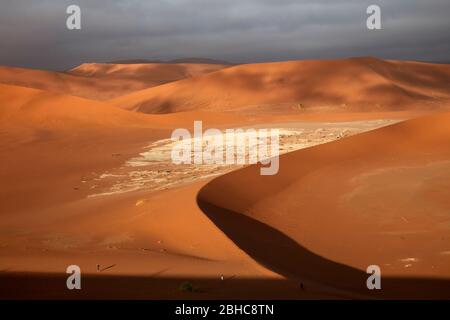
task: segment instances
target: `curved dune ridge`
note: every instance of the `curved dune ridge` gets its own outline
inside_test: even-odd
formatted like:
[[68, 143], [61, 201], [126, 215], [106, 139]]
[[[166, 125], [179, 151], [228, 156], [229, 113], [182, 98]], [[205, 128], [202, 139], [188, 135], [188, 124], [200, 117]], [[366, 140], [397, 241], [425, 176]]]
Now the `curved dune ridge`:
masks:
[[66, 72], [49, 71], [19, 68], [7, 67], [0, 66], [0, 83], [33, 88], [72, 95], [95, 100], [106, 100], [133, 92], [198, 75], [219, 70], [227, 66], [225, 65], [213, 64], [161, 64], [157, 63], [149, 64], [119, 64], [85, 63]]
[[428, 109], [438, 107], [450, 98], [450, 66], [416, 62], [389, 61], [372, 58], [351, 58], [339, 60], [311, 60], [239, 65], [212, 73], [132, 93], [112, 100], [113, 103], [121, 107], [146, 113], [165, 113], [192, 110], [235, 110], [255, 112], [259, 110], [278, 112], [327, 109], [336, 110], [369, 111], [400, 110], [413, 107]]
[[447, 254], [450, 240], [450, 113], [440, 113], [401, 123], [327, 144], [298, 151], [281, 156], [279, 173], [274, 176], [260, 176], [259, 166], [251, 166], [217, 178], [205, 186], [198, 195], [198, 204], [211, 220], [241, 248], [261, 264], [289, 279], [307, 279], [349, 292], [367, 295], [366, 280], [368, 276], [365, 271], [369, 265], [379, 265], [382, 271], [382, 290], [370, 294], [386, 297], [435, 297], [448, 298], [450, 294], [450, 258]]

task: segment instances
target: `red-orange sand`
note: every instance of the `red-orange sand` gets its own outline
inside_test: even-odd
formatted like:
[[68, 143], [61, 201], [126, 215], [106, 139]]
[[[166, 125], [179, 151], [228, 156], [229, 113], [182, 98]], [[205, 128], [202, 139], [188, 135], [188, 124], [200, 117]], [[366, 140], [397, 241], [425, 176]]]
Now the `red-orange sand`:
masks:
[[323, 60], [297, 61], [240, 65], [192, 78], [136, 92], [113, 99], [113, 103], [123, 108], [149, 113], [165, 113], [192, 110], [207, 110], [220, 111], [231, 110], [252, 113], [264, 112], [277, 113], [296, 113], [312, 110], [324, 112], [333, 111], [394, 111], [418, 109], [427, 110], [439, 108], [442, 102], [448, 102], [450, 97], [450, 66], [416, 62], [388, 61], [372, 58], [351, 58], [342, 60]]
[[213, 64], [159, 64], [155, 63], [143, 64], [118, 64], [96, 63], [86, 63], [67, 71], [61, 72], [5, 67], [0, 67], [0, 83], [27, 87], [68, 94], [95, 100], [106, 100], [136, 91], [182, 79], [188, 78], [205, 73], [217, 71], [228, 66], [225, 65]]
[[[74, 96], [74, 91], [37, 85], [34, 70], [19, 83], [6, 82], [1, 74], [0, 97], [0, 295], [2, 299], [32, 298], [97, 299], [101, 298], [198, 299], [231, 298], [297, 299], [374, 298], [450, 298], [450, 115], [447, 111], [449, 66], [363, 58], [334, 61], [305, 61], [237, 66], [140, 91], [104, 103]], [[142, 191], [92, 198], [86, 182], [134, 157], [150, 142], [169, 137], [174, 127], [192, 129], [193, 120], [203, 120], [205, 127], [258, 126], [290, 121], [343, 121], [392, 118], [410, 120], [345, 139], [283, 155], [280, 159], [280, 172], [274, 176], [259, 176], [259, 166], [250, 166], [223, 176], [156, 192]], [[82, 290], [66, 290], [67, 265], [79, 265], [82, 271]], [[379, 264], [382, 272], [382, 290], [368, 291], [366, 267]], [[107, 90], [99, 84], [112, 81], [114, 72], [94, 68], [98, 78], [88, 95]], [[90, 79], [89, 64], [70, 71]], [[178, 289], [184, 281], [192, 282], [195, 291], [185, 292]], [[139, 113], [125, 109], [167, 114], [161, 115]], [[141, 71], [137, 69], [131, 73], [138, 79]]]

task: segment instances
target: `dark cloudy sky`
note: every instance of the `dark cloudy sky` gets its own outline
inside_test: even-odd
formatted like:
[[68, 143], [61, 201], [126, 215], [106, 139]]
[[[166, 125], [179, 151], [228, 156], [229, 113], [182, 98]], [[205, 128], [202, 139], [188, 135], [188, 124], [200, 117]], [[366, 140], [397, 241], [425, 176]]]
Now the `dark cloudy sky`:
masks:
[[[148, 59], [170, 59], [188, 57], [204, 57], [239, 62], [268, 61], [313, 58], [327, 58], [370, 55], [385, 58], [450, 61], [450, 0], [370, 0], [197, 0], [72, 0], [0, 0], [0, 64], [40, 68], [65, 69], [83, 62], [141, 58]], [[366, 7], [371, 4], [378, 4], [382, 10], [382, 31], [369, 31], [366, 27]], [[82, 30], [72, 32], [66, 28], [66, 7], [71, 4], [80, 5], [82, 12]]]

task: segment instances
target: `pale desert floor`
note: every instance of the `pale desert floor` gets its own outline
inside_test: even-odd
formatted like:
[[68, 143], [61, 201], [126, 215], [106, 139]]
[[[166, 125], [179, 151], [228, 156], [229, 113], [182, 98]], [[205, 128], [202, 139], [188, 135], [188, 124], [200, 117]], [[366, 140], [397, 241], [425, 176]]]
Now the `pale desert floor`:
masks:
[[[94, 173], [80, 182], [80, 186], [91, 190], [89, 197], [104, 196], [139, 190], [153, 191], [162, 190], [208, 178], [212, 178], [243, 167], [244, 165], [235, 164], [231, 165], [223, 164], [205, 164], [199, 165], [193, 164], [173, 164], [171, 158], [171, 151], [175, 143], [169, 138], [153, 142], [144, 148], [143, 152], [139, 156], [126, 160], [121, 167], [100, 174]], [[278, 129], [280, 134], [279, 149], [280, 155], [289, 152], [318, 145], [340, 139], [363, 132], [389, 125], [401, 121], [397, 120], [374, 120], [339, 122], [299, 122], [262, 124], [251, 126], [256, 129]], [[245, 155], [248, 164], [248, 157], [249, 151], [247, 147]], [[222, 138], [225, 139], [225, 133]]]

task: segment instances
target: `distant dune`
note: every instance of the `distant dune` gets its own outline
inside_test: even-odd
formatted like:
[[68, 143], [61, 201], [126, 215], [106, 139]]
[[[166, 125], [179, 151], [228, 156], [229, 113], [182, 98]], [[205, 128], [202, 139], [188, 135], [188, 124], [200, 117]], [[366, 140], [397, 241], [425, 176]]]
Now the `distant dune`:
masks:
[[342, 60], [313, 60], [240, 65], [212, 73], [137, 92], [114, 99], [113, 103], [123, 108], [148, 113], [166, 113], [190, 110], [207, 110], [220, 111], [227, 110], [255, 112], [259, 111], [280, 112], [299, 112], [307, 110], [375, 111], [400, 110], [411, 108], [430, 109], [437, 108], [450, 99], [450, 65], [395, 61], [387, 61], [374, 58], [352, 58]]
[[190, 58], [183, 58], [175, 59], [167, 61], [167, 63], [187, 63], [206, 64], [213, 64], [225, 65], [229, 65], [233, 64], [227, 61], [206, 58], [196, 57], [192, 57]]
[[151, 63], [170, 64], [182, 64], [180, 63], [187, 64], [185, 63], [194, 64], [214, 64], [229, 65], [233, 64], [223, 60], [219, 60], [206, 58], [201, 58], [193, 57], [191, 58], [182, 58], [171, 60], [159, 60], [137, 59], [114, 60], [106, 63], [111, 64], [147, 64]]
[[259, 166], [252, 166], [217, 178], [204, 187], [198, 197], [200, 205], [206, 213], [238, 246], [263, 265], [291, 279], [307, 279], [354, 292], [367, 293], [365, 269], [370, 265], [380, 265], [383, 276], [383, 289], [379, 294], [386, 297], [439, 296], [448, 298], [450, 291], [449, 281], [444, 281], [424, 290], [419, 279], [449, 279], [450, 259], [445, 255], [448, 250], [450, 200], [450, 113], [441, 113], [408, 121], [331, 143], [283, 155], [280, 159], [280, 172], [274, 176], [260, 176]]
[[158, 60], [139, 59], [126, 59], [122, 60], [115, 60], [104, 62], [99, 62], [96, 64], [147, 64], [164, 63], [164, 61]]
[[33, 88], [71, 95], [96, 100], [106, 100], [136, 91], [209, 72], [219, 70], [226, 66], [217, 64], [137, 64], [109, 64], [87, 63], [79, 66], [66, 72], [57, 72], [29, 69], [6, 67], [0, 67], [0, 83]]
[[108, 64], [86, 63], [68, 71], [69, 74], [87, 78], [92, 78], [105, 81], [115, 80], [120, 81], [128, 81], [128, 86], [134, 83], [133, 90], [140, 86], [151, 87], [212, 72], [217, 71], [226, 67], [226, 65], [212, 64], [181, 63], [173, 64], [148, 63], [144, 64]]

